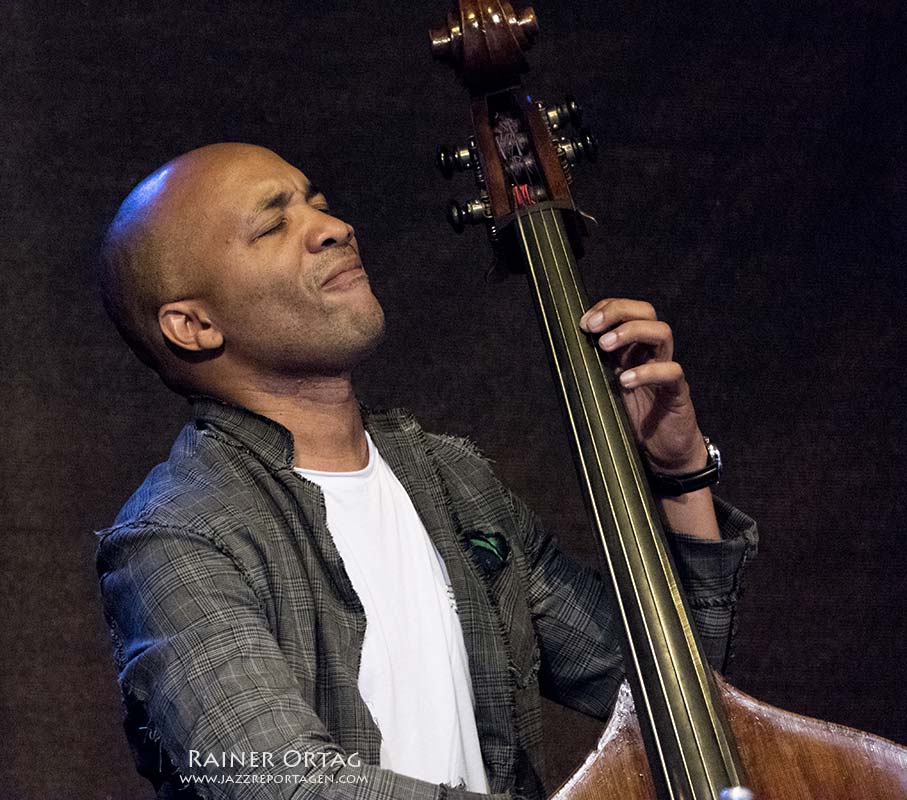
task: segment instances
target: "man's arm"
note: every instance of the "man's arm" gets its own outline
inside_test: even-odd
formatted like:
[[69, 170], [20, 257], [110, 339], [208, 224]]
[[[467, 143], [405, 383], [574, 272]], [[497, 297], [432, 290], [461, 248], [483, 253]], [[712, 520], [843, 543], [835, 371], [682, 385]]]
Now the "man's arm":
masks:
[[[116, 643], [120, 686], [131, 707], [142, 706], [148, 718], [148, 735], [159, 743], [179, 773], [177, 788], [186, 782], [200, 797], [221, 800], [251, 800], [310, 797], [367, 800], [443, 800], [448, 797], [464, 800], [475, 795], [407, 777], [365, 763], [340, 749], [305, 698], [292, 670], [269, 628], [267, 615], [234, 558], [203, 535], [180, 528], [136, 525], [114, 529], [102, 537], [98, 554], [98, 566], [106, 614]], [[257, 766], [219, 766], [205, 762], [208, 755], [259, 753]]]
[[676, 528], [670, 522], [666, 522], [667, 540], [706, 656], [712, 666], [720, 672], [726, 671], [732, 658], [734, 637], [737, 626], [736, 610], [746, 566], [756, 553], [758, 540], [757, 525], [751, 518], [730, 504], [707, 491], [721, 537], [718, 542], [690, 534], [690, 527]]
[[[691, 532], [687, 535], [710, 541], [720, 541], [722, 537], [720, 525], [718, 521], [711, 489], [707, 487], [676, 497], [665, 497], [656, 499], [664, 526], [676, 532]], [[674, 474], [686, 474], [703, 468], [706, 463], [705, 457], [697, 466], [684, 469]]]
[[[625, 674], [620, 650], [621, 624], [613, 605], [611, 591], [604, 578], [590, 567], [580, 568], [563, 552], [524, 503], [511, 494], [515, 516], [524, 535], [523, 544], [529, 563], [529, 602], [540, 645], [542, 659], [540, 681], [543, 695], [570, 708], [604, 719], [610, 715], [616, 692]], [[714, 512], [723, 538], [718, 542], [668, 531], [668, 540], [706, 656], [713, 667], [721, 671], [727, 666], [735, 620], [734, 613], [744, 567], [756, 550], [756, 524], [744, 514], [716, 497]]]

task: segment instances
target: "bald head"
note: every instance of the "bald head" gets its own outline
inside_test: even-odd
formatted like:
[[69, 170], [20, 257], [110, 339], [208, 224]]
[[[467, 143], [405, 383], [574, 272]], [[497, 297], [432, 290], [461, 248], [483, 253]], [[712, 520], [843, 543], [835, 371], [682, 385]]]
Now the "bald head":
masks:
[[218, 192], [237, 164], [254, 157], [278, 157], [267, 149], [250, 144], [222, 143], [202, 147], [175, 158], [141, 181], [125, 199], [108, 229], [101, 249], [99, 282], [105, 308], [122, 336], [142, 361], [157, 371], [172, 385], [179, 383], [166, 367], [174, 367], [174, 351], [163, 334], [158, 321], [158, 311], [165, 303], [185, 297], [204, 297], [210, 288], [212, 276], [203, 263], [196, 234], [205, 221], [209, 198]]
[[376, 346], [383, 332], [383, 314], [362, 267], [353, 228], [329, 212], [326, 200], [303, 173], [266, 148], [242, 144], [217, 144], [194, 150], [166, 164], [144, 180], [127, 197], [110, 226], [102, 250], [100, 283], [105, 306], [122, 335], [143, 361], [156, 370], [170, 387], [184, 393], [199, 390], [228, 399], [236, 385], [267, 384], [309, 376], [346, 373]]

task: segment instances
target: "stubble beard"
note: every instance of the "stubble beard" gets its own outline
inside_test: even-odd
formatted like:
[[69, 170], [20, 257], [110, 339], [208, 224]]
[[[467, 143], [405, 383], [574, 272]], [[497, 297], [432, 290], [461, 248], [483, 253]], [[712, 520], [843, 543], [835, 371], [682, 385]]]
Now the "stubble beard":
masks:
[[383, 309], [369, 289], [369, 297], [364, 308], [357, 303], [352, 309], [348, 306], [331, 310], [324, 308], [312, 313], [323, 315], [316, 325], [307, 324], [292, 308], [285, 309], [290, 321], [282, 330], [270, 332], [263, 327], [255, 334], [260, 343], [261, 366], [266, 371], [292, 380], [315, 377], [333, 377], [349, 373], [377, 349], [385, 334], [385, 319]]

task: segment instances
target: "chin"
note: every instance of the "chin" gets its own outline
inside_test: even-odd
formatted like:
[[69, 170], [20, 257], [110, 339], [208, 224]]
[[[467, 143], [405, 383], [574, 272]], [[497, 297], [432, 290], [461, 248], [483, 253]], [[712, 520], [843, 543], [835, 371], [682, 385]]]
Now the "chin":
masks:
[[361, 343], [359, 349], [360, 353], [357, 363], [368, 356], [375, 351], [383, 339], [385, 332], [385, 319], [383, 311], [375, 300], [375, 312], [363, 321], [362, 327], [357, 331], [360, 335]]
[[385, 329], [385, 317], [381, 307], [373, 297], [368, 308], [359, 310], [345, 319], [336, 321], [332, 341], [324, 354], [329, 357], [324, 366], [332, 372], [349, 372], [374, 352], [384, 337]]

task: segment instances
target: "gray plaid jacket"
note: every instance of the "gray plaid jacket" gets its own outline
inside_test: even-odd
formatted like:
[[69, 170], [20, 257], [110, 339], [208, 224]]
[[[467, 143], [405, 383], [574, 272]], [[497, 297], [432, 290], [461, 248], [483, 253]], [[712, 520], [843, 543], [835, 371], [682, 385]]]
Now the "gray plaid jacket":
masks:
[[[167, 462], [155, 467], [109, 529], [99, 532], [98, 572], [126, 709], [126, 729], [140, 772], [153, 782], [160, 798], [347, 798], [359, 800], [470, 800], [469, 792], [396, 774], [379, 768], [380, 733], [357, 689], [359, 658], [367, 620], [326, 526], [321, 489], [293, 472], [292, 435], [277, 422], [203, 397], [195, 401], [195, 420], [179, 435]], [[542, 798], [540, 695], [605, 720], [622, 677], [616, 625], [601, 577], [590, 569], [580, 569], [564, 556], [530, 511], [495, 478], [487, 462], [464, 440], [425, 433], [406, 412], [366, 413], [366, 425], [379, 450], [409, 494], [447, 568], [458, 606], [473, 684], [478, 734], [491, 789], [495, 794]], [[681, 535], [670, 538], [702, 641], [713, 664], [720, 669], [726, 660], [741, 569], [755, 546], [755, 524], [739, 511], [718, 502], [724, 542], [706, 544]], [[480, 558], [468, 541], [477, 531], [502, 535], [510, 553], [496, 566]]]

